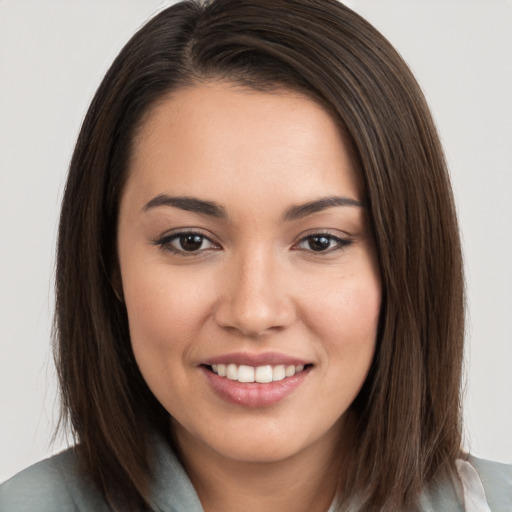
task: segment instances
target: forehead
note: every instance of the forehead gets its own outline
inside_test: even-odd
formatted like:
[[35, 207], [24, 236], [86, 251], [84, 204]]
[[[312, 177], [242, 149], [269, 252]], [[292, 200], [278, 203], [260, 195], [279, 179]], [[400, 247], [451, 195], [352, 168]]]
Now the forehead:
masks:
[[174, 195], [197, 195], [203, 197], [214, 194], [229, 198], [248, 191], [253, 196], [279, 194], [283, 201], [300, 201], [329, 194], [330, 190], [358, 197], [362, 196], [361, 184], [351, 160], [350, 155], [336, 122], [319, 103], [302, 94], [288, 91], [266, 92], [250, 90], [228, 83], [217, 82], [184, 88], [174, 92], [163, 99], [145, 116], [134, 142], [128, 184], [147, 197], [170, 192]]

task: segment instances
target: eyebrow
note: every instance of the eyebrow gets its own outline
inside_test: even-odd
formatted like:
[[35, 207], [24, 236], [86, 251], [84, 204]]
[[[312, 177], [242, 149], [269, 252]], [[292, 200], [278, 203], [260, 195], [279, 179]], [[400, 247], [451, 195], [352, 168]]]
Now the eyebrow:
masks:
[[[171, 196], [164, 194], [160, 194], [146, 203], [142, 210], [144, 212], [158, 207], [165, 206], [174, 207], [179, 209], [217, 218], [228, 218], [224, 208], [215, 202], [186, 196]], [[345, 206], [358, 207], [364, 207], [363, 203], [357, 200], [351, 198], [339, 196], [329, 196], [298, 205], [294, 205], [287, 209], [283, 216], [283, 221], [293, 221], [324, 210], [333, 207]]]
[[351, 198], [339, 196], [329, 196], [299, 205], [293, 206], [288, 209], [283, 216], [283, 220], [288, 221], [296, 220], [332, 207], [343, 206], [359, 207], [363, 208], [364, 206], [362, 202]]
[[226, 218], [227, 216], [224, 208], [214, 202], [185, 196], [169, 196], [165, 194], [160, 194], [151, 200], [143, 207], [142, 211], [146, 211], [161, 206], [168, 206], [208, 216], [220, 218]]

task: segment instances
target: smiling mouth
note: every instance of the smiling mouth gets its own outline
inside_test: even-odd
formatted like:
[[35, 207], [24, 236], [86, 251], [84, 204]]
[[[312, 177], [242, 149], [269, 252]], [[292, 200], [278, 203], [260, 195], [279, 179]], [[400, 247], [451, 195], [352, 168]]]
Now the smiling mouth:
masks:
[[265, 365], [256, 367], [245, 365], [237, 365], [238, 364], [221, 364], [205, 365], [207, 369], [219, 376], [233, 381], [237, 381], [241, 383], [268, 383], [280, 381], [294, 376], [302, 372], [312, 366], [311, 364], [301, 365]]

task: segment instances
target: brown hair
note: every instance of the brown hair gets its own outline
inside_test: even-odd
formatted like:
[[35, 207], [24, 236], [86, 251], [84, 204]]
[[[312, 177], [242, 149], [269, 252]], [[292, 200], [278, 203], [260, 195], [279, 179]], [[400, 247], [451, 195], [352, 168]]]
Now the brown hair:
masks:
[[441, 477], [455, 476], [454, 461], [460, 455], [461, 435], [460, 387], [463, 345], [464, 296], [460, 243], [452, 194], [442, 150], [426, 102], [409, 69], [387, 40], [362, 18], [336, 0], [214, 0], [210, 2], [186, 1], [173, 5], [152, 19], [134, 35], [118, 56], [99, 87], [82, 126], [69, 171], [59, 229], [57, 267], [56, 360], [61, 385], [64, 417], [70, 424], [79, 444], [77, 450], [86, 467], [111, 504], [121, 495], [130, 508], [149, 507], [150, 456], [149, 433], [156, 430], [168, 436], [169, 416], [144, 383], [132, 354], [125, 306], [117, 298], [111, 282], [116, 270], [116, 229], [119, 198], [128, 170], [131, 143], [145, 113], [170, 91], [215, 77], [266, 90], [281, 88], [303, 91], [323, 104], [339, 123], [346, 142], [350, 145], [365, 185], [368, 213], [378, 254], [383, 290], [382, 312], [374, 361], [364, 386], [352, 406], [358, 420], [353, 455], [345, 461], [342, 498], [358, 496], [360, 511], [394, 511], [415, 506], [420, 492]]

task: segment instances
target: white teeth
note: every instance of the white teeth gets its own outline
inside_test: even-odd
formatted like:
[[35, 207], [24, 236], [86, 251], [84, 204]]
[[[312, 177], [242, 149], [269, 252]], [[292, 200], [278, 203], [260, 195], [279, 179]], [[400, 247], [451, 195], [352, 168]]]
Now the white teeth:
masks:
[[261, 383], [265, 383], [272, 382], [273, 378], [272, 379], [273, 375], [272, 366], [268, 365], [266, 366], [260, 366], [256, 368], [255, 373], [255, 381]]
[[290, 365], [286, 367], [285, 372], [286, 377], [291, 377], [295, 375], [296, 371], [296, 370], [295, 366], [291, 365]]
[[238, 368], [238, 381], [247, 383], [250, 382], [254, 382], [255, 378], [255, 369], [252, 367], [244, 365], [240, 365]]
[[235, 380], [244, 383], [269, 383], [275, 381], [279, 381], [291, 377], [304, 370], [304, 365], [287, 365], [279, 365], [273, 366], [269, 365], [254, 367], [246, 365], [237, 365], [232, 363], [227, 365], [223, 364], [213, 364], [211, 367], [212, 371], [222, 377], [226, 377], [231, 380]]
[[284, 365], [279, 365], [273, 368], [272, 376], [272, 380], [274, 381], [278, 381], [282, 380], [286, 377], [285, 373], [285, 369]]
[[226, 373], [226, 377], [231, 380], [238, 380], [238, 370], [237, 365], [233, 364], [228, 364], [227, 366]]

